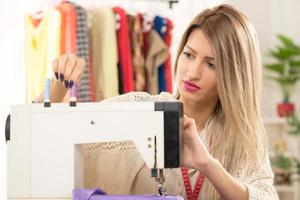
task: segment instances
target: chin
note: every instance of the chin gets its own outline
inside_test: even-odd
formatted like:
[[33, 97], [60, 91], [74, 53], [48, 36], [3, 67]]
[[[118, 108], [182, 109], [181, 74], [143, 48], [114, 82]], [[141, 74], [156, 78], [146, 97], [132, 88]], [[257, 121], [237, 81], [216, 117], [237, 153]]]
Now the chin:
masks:
[[185, 91], [182, 87], [179, 91], [180, 97], [188, 100], [194, 101], [198, 99], [199, 99], [199, 98], [197, 94], [198, 93], [191, 93], [187, 91]]

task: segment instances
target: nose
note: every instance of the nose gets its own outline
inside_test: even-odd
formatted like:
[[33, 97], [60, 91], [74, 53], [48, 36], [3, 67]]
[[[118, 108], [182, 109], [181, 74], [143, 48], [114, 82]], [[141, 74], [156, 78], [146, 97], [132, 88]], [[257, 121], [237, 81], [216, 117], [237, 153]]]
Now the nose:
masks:
[[189, 79], [201, 79], [201, 78], [203, 71], [203, 66], [202, 62], [198, 61], [196, 63], [196, 61], [192, 63], [191, 63], [189, 67], [188, 68], [187, 74]]

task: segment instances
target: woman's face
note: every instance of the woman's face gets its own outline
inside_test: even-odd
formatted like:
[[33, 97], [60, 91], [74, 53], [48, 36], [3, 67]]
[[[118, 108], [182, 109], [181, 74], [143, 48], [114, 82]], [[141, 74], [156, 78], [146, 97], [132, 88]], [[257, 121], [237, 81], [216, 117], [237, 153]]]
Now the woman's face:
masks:
[[181, 99], [192, 101], [196, 103], [201, 102], [215, 102], [218, 100], [216, 72], [215, 69], [215, 61], [216, 59], [212, 48], [209, 41], [200, 29], [194, 29], [190, 35], [179, 57], [177, 65], [177, 70], [176, 81], [180, 96]]

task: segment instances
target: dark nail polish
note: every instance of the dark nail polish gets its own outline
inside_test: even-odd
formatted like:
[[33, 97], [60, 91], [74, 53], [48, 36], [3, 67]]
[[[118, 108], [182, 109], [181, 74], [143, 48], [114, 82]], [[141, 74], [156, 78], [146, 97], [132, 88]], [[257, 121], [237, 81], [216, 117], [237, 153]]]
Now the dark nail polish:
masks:
[[74, 83], [74, 81], [72, 79], [69, 83], [69, 88], [73, 88], [72, 87]]
[[57, 80], [59, 79], [58, 72], [55, 72], [55, 76]]
[[64, 76], [61, 72], [60, 74], [60, 80], [63, 81], [64, 80]]
[[64, 84], [66, 88], [68, 88], [68, 84], [69, 85], [67, 80], [64, 80]]

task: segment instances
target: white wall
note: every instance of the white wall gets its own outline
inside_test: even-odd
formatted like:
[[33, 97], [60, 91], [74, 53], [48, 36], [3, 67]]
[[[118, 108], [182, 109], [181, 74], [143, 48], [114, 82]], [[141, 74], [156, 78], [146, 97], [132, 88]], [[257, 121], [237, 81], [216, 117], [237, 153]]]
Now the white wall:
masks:
[[[250, 0], [252, 1], [244, 0], [227, 0], [228, 3], [234, 6], [239, 9], [248, 16], [256, 28], [260, 44], [262, 57], [262, 62], [266, 64], [269, 60], [269, 57], [267, 55], [268, 50], [278, 44], [276, 37], [277, 34], [284, 34], [292, 38], [300, 45], [300, 27], [299, 29], [300, 19], [299, 14], [300, 8], [300, 0], [288, 0], [284, 1], [274, 0]], [[263, 116], [268, 117], [276, 117], [276, 104], [282, 101], [280, 90], [277, 84], [269, 81], [264, 80], [262, 107]], [[299, 107], [300, 97], [300, 83], [298, 83], [291, 98], [294, 103]]]
[[9, 105], [19, 103], [23, 103], [24, 91], [24, 81], [23, 72], [24, 66], [22, 61], [23, 59], [23, 30], [22, 21], [21, 6], [20, 1], [12, 1], [6, 0], [4, 1], [0, 1], [0, 24], [1, 28], [0, 35], [0, 45], [1, 43], [0, 52], [0, 69], [1, 73], [0, 84], [0, 90], [1, 94], [0, 101], [0, 199], [6, 199], [6, 147], [4, 139], [4, 126], [6, 117], [9, 112]]

